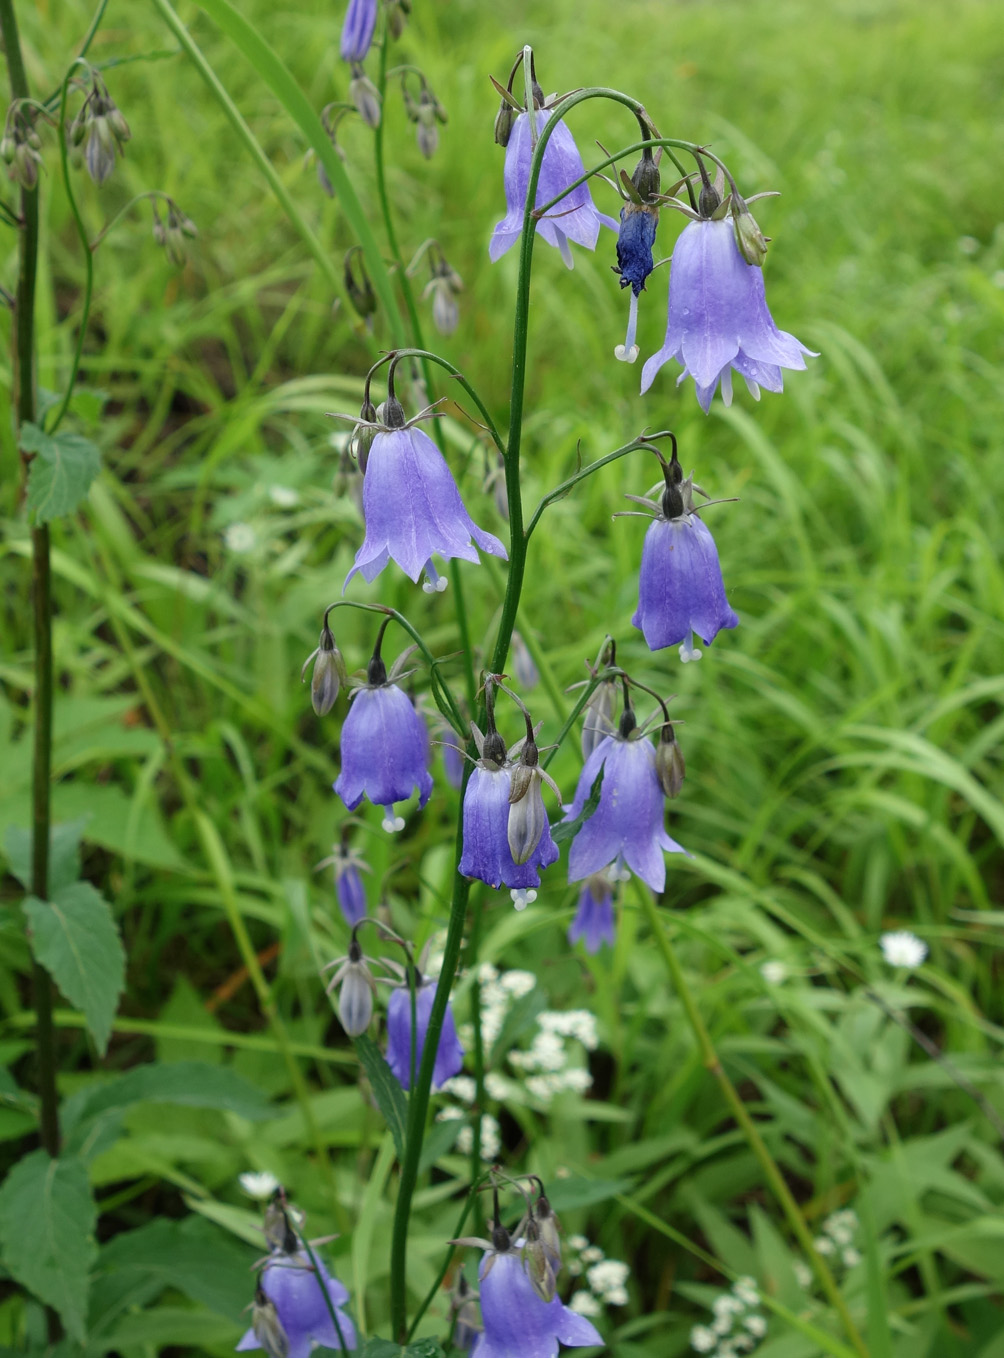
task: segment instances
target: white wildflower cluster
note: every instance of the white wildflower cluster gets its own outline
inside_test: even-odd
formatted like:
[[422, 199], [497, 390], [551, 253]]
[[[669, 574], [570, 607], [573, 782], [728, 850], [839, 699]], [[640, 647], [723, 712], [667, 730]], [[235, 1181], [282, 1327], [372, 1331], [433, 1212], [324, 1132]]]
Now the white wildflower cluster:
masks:
[[594, 1316], [600, 1314], [604, 1306], [622, 1306], [628, 1303], [626, 1284], [629, 1273], [628, 1265], [620, 1261], [606, 1258], [602, 1249], [591, 1243], [583, 1235], [569, 1235], [564, 1242], [563, 1261], [571, 1277], [585, 1275], [588, 1288], [577, 1291], [569, 1303], [572, 1309], [585, 1316]]
[[899, 930], [882, 934], [879, 941], [884, 960], [891, 966], [913, 969], [920, 966], [928, 954], [927, 944], [908, 930]]
[[244, 1192], [253, 1199], [264, 1201], [270, 1198], [279, 1186], [279, 1181], [268, 1171], [254, 1172], [250, 1171], [239, 1174], [239, 1183]]
[[849, 1208], [832, 1213], [823, 1223], [821, 1233], [814, 1241], [815, 1247], [820, 1254], [831, 1260], [837, 1261], [846, 1269], [850, 1269], [860, 1263], [862, 1255], [855, 1245], [855, 1239], [859, 1226], [859, 1221], [855, 1212]]
[[571, 1063], [575, 1052], [566, 1045], [570, 1041], [577, 1042], [587, 1051], [594, 1050], [598, 1043], [595, 1016], [586, 1010], [562, 1011], [544, 1011], [537, 1017], [538, 1028], [528, 1050], [514, 1050], [508, 1054], [509, 1064], [526, 1074], [525, 1089], [536, 1101], [547, 1105], [557, 1093], [567, 1090], [582, 1094], [591, 1087], [592, 1077], [584, 1065]]
[[710, 1324], [693, 1326], [690, 1337], [691, 1347], [697, 1353], [714, 1355], [714, 1358], [735, 1358], [753, 1351], [767, 1333], [767, 1322], [765, 1316], [757, 1310], [760, 1298], [754, 1278], [744, 1276], [737, 1280], [730, 1291], [721, 1293], [712, 1304], [713, 1319]]
[[[481, 1138], [480, 1151], [481, 1159], [491, 1163], [497, 1159], [501, 1150], [501, 1139], [499, 1123], [491, 1114], [483, 1114], [480, 1122]], [[459, 1131], [455, 1144], [460, 1154], [469, 1155], [473, 1148], [473, 1128], [466, 1121]], [[437, 1113], [436, 1120], [441, 1122], [463, 1120], [466, 1116], [464, 1110], [456, 1105], [447, 1105]], [[454, 1077], [458, 1080], [466, 1080], [468, 1077]], [[472, 1079], [469, 1084], [475, 1085]]]
[[[593, 1082], [583, 1054], [596, 1049], [599, 1041], [595, 1016], [585, 1009], [541, 1012], [537, 1017], [528, 1048], [511, 1050], [505, 1055], [512, 1072], [494, 1070], [485, 1073], [485, 1095], [495, 1103], [545, 1107], [562, 1091], [586, 1094]], [[515, 969], [501, 972], [491, 963], [481, 963], [476, 972], [480, 998], [482, 1042], [487, 1053], [499, 1037], [513, 1004], [534, 990], [538, 981], [532, 972]], [[444, 1082], [439, 1092], [458, 1102], [443, 1107], [437, 1114], [437, 1121], [465, 1118], [477, 1099], [476, 1081], [464, 1073]], [[497, 1158], [500, 1143], [496, 1119], [485, 1116], [482, 1123], [482, 1158], [489, 1162]], [[462, 1130], [455, 1145], [463, 1154], [469, 1151], [473, 1140], [469, 1125]], [[466, 1023], [457, 1029], [462, 1043], [469, 1052], [474, 1046], [472, 1027]]]

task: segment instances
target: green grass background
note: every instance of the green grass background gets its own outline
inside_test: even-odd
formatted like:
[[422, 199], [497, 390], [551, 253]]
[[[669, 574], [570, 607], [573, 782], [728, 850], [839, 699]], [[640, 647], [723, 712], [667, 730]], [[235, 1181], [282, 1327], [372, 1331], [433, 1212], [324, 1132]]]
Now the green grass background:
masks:
[[[843, 1205], [859, 1212], [863, 1260], [841, 1283], [874, 1355], [1004, 1355], [1004, 1166], [993, 1125], [954, 1076], [961, 1074], [1001, 1113], [1002, 710], [1002, 333], [1004, 329], [1003, 30], [995, 3], [513, 3], [417, 0], [400, 52], [425, 72], [450, 115], [435, 159], [422, 161], [396, 95], [386, 109], [389, 184], [404, 257], [434, 235], [466, 283], [458, 332], [430, 343], [465, 372], [505, 428], [516, 254], [491, 267], [486, 242], [504, 206], [489, 72], [503, 79], [522, 42], [533, 44], [544, 91], [609, 84], [642, 98], [662, 132], [711, 144], [748, 194], [778, 188], [757, 214], [772, 243], [765, 273], [774, 319], [821, 355], [756, 406], [744, 392], [706, 418], [667, 367], [644, 398], [634, 368], [613, 361], [625, 322], [610, 233], [568, 273], [553, 250], [535, 251], [524, 463], [527, 506], [574, 469], [650, 427], [675, 429], [684, 463], [712, 495], [739, 499], [708, 512], [741, 626], [684, 669], [672, 651], [650, 655], [631, 626], [643, 524], [609, 516], [657, 478], [650, 458], [623, 458], [550, 510], [534, 541], [520, 627], [547, 671], [532, 703], [548, 737], [572, 701], [561, 694], [611, 631], [627, 668], [674, 700], [689, 776], [669, 826], [696, 857], [671, 861], [665, 907], [711, 1034], [813, 1225]], [[333, 795], [339, 720], [314, 718], [297, 676], [361, 539], [360, 515], [339, 489], [332, 411], [358, 408], [361, 373], [389, 336], [380, 316], [370, 337], [322, 274], [153, 6], [113, 1], [92, 52], [133, 129], [126, 158], [104, 189], [75, 181], [92, 235], [135, 192], [171, 192], [201, 232], [180, 272], [155, 247], [142, 205], [102, 245], [82, 381], [108, 401], [77, 399], [76, 419], [101, 442], [106, 467], [82, 514], [56, 532], [57, 815], [88, 813], [86, 869], [112, 901], [127, 943], [130, 981], [105, 1071], [189, 1057], [228, 1063], [279, 1100], [280, 1115], [263, 1128], [201, 1111], [139, 1108], [92, 1174], [104, 1210], [102, 1237], [192, 1211], [250, 1240], [253, 1222], [234, 1175], [259, 1165], [280, 1174], [320, 1234], [339, 1216], [366, 1224], [331, 1247], [337, 1269], [383, 1333], [393, 1176], [379, 1156], [381, 1121], [358, 1097], [353, 1059], [317, 982], [316, 967], [345, 945], [327, 878], [311, 874], [345, 816]], [[614, 953], [587, 960], [563, 942], [575, 901], [558, 868], [524, 916], [491, 901], [482, 956], [535, 969], [552, 1006], [591, 1006], [602, 1023], [594, 1113], [574, 1100], [509, 1126], [512, 1163], [622, 1184], [629, 1199], [836, 1336], [836, 1323], [791, 1273], [797, 1251], [697, 1052], [629, 892]], [[634, 1266], [630, 1303], [603, 1322], [617, 1358], [681, 1353], [721, 1278], [619, 1200], [569, 1209], [565, 1221]], [[4, 572], [0, 822], [27, 823], [29, 665], [27, 530], [10, 418], [0, 421]], [[179, 10], [337, 269], [352, 239], [283, 107], [198, 8]], [[258, 950], [282, 941], [266, 972], [308, 1078], [314, 1129], [306, 1123], [249, 984], [206, 1002], [242, 965], [225, 916], [220, 864], [207, 863], [136, 684], [143, 672], [219, 837], [236, 905]], [[368, 811], [360, 838], [394, 919], [423, 938], [445, 921], [455, 794], [441, 792], [401, 843], [388, 844]], [[50, 137], [46, 150], [39, 384], [55, 391], [66, 381], [83, 274]], [[224, 1354], [240, 1332], [227, 1308], [175, 1285], [109, 1320], [104, 1347], [132, 1355], [179, 1347]], [[318, 107], [347, 92], [337, 48], [341, 6], [241, 6]], [[27, 955], [11, 885], [0, 968], [0, 1053], [28, 1085]], [[54, 89], [90, 11], [53, 0], [20, 13], [33, 88]], [[415, 1297], [427, 1287], [456, 1218], [452, 1181], [465, 1167], [451, 1159], [420, 1195], [413, 1247]], [[361, 596], [405, 608], [439, 653], [457, 649], [451, 595], [430, 602], [391, 570]], [[458, 417], [448, 422], [453, 460], [475, 519], [497, 530], [477, 427]], [[571, 121], [586, 159], [636, 138], [621, 109], [590, 102]], [[462, 571], [473, 639], [487, 646], [504, 582], [489, 565]], [[355, 120], [340, 135], [349, 172], [381, 242], [369, 131]], [[912, 928], [930, 944], [930, 960], [908, 984], [880, 962], [880, 931]], [[77, 1021], [61, 1015], [64, 1093], [99, 1078]], [[662, 343], [666, 279], [660, 270], [641, 301], [642, 358]], [[364, 664], [374, 628], [361, 614], [340, 614], [337, 635], [351, 668]], [[0, 1303], [0, 1339], [17, 1345], [36, 1321], [12, 1288]], [[933, 1063], [868, 994], [909, 1015], [955, 1065]], [[824, 1351], [773, 1318], [764, 1358]], [[0, 1110], [6, 1163], [30, 1142], [31, 1114]], [[567, 795], [579, 771], [574, 740], [551, 766]], [[234, 522], [254, 528], [255, 549], [235, 555], [224, 535]], [[784, 961], [789, 979], [772, 987], [758, 973], [763, 960]], [[5, 286], [15, 278], [16, 241], [0, 243]], [[665, 212], [658, 247], [668, 256], [679, 220]], [[299, 493], [293, 509], [274, 502], [276, 485]]]

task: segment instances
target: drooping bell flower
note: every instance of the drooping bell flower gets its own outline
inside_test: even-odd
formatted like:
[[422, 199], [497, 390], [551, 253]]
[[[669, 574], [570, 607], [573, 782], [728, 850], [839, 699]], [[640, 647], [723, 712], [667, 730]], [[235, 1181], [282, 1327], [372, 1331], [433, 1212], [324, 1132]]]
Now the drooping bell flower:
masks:
[[[530, 786], [534, 776], [520, 773], [517, 785], [513, 787], [513, 766], [509, 763], [505, 744], [490, 718], [487, 736], [472, 722], [472, 730], [479, 757], [466, 787], [463, 810], [463, 851], [459, 867], [460, 874], [478, 879], [497, 890], [503, 884], [510, 889], [515, 907], [520, 910], [536, 898], [540, 870], [556, 861], [560, 853], [553, 841], [538, 786]], [[514, 791], [520, 794], [514, 801]]]
[[752, 396], [758, 400], [761, 387], [776, 393], [783, 389], [782, 368], [805, 369], [804, 355], [816, 356], [789, 333], [778, 330], [767, 307], [761, 266], [748, 260], [763, 257], [750, 248], [749, 212], [743, 200], [722, 202], [719, 190], [705, 181], [698, 214], [678, 204], [691, 219], [677, 240], [671, 259], [667, 327], [663, 347], [644, 364], [640, 391], [648, 391], [661, 367], [671, 358], [683, 365], [677, 384], [693, 376], [700, 406], [707, 413], [719, 382], [724, 405], [732, 404], [732, 369], [743, 377]]
[[612, 865], [619, 874], [625, 865], [658, 893], [665, 889], [665, 852], [686, 853], [664, 829], [664, 795], [656, 767], [656, 752], [651, 741], [639, 732], [632, 708], [626, 707], [615, 734], [603, 738], [586, 761], [565, 820], [573, 820], [582, 813], [601, 768], [603, 772], [599, 804], [577, 832], [570, 848], [568, 881], [581, 881]]
[[[386, 1058], [391, 1070], [405, 1091], [411, 1086], [412, 1030], [411, 993], [406, 984], [393, 990], [388, 1003], [387, 1018], [388, 1044]], [[464, 1051], [457, 1035], [452, 1009], [448, 1002], [437, 1050], [433, 1075], [433, 1086], [437, 1088], [462, 1070]], [[436, 989], [427, 977], [417, 974], [415, 980], [415, 1047], [414, 1058], [416, 1075], [420, 1066]]]
[[529, 1258], [525, 1240], [510, 1241], [507, 1233], [497, 1226], [492, 1232], [494, 1248], [485, 1252], [479, 1268], [481, 1309], [484, 1328], [472, 1351], [473, 1358], [556, 1358], [560, 1345], [579, 1347], [603, 1344], [603, 1339], [591, 1321], [563, 1304], [551, 1287], [551, 1300], [544, 1300], [531, 1275], [532, 1262]]
[[590, 877], [584, 882], [579, 898], [577, 912], [568, 930], [567, 936], [570, 944], [582, 940], [588, 953], [595, 954], [604, 944], [613, 947], [615, 940], [612, 887], [608, 877], [601, 872]]
[[657, 502], [629, 496], [653, 516], [644, 541], [639, 578], [639, 604], [631, 622], [642, 631], [649, 648], [654, 651], [678, 644], [682, 661], [700, 659], [701, 652], [692, 645], [695, 632], [708, 646], [720, 630], [735, 628], [740, 620], [727, 601], [717, 550], [712, 536], [693, 505], [693, 473], [684, 479], [674, 442], [672, 458], [668, 464], [661, 458], [666, 487]]
[[384, 808], [383, 829], [394, 832], [404, 828], [404, 819], [395, 813], [394, 804], [409, 799], [416, 789], [419, 794], [419, 809], [424, 806], [432, 790], [432, 778], [428, 771], [429, 745], [427, 729], [408, 695], [394, 683], [413, 648], [401, 654], [388, 674], [379, 654], [386, 623], [382, 625], [368, 669], [368, 683], [353, 692], [341, 737], [341, 772], [333, 787], [351, 812], [364, 798]]
[[344, 585], [359, 571], [368, 582], [376, 578], [392, 558], [413, 582], [425, 572], [425, 592], [439, 592], [446, 588], [446, 579], [438, 574], [431, 559], [435, 554], [446, 560], [455, 558], [478, 563], [478, 548], [505, 560], [507, 551], [497, 537], [479, 528], [468, 515], [447, 462], [431, 438], [418, 428], [415, 420], [406, 423], [402, 406], [391, 395], [386, 403], [384, 423], [371, 425], [377, 430], [368, 451], [362, 490], [365, 537]]
[[378, 0], [349, 0], [340, 38], [340, 53], [342, 60], [355, 64], [361, 63], [367, 55], [374, 35], [378, 9]]
[[615, 358], [631, 363], [636, 360], [639, 350], [635, 341], [637, 325], [638, 298], [654, 266], [653, 251], [658, 223], [659, 208], [656, 200], [660, 187], [660, 175], [650, 150], [646, 150], [629, 180], [623, 171], [623, 183], [630, 196], [621, 211], [617, 247], [617, 266], [614, 271], [620, 275], [620, 287], [631, 289], [628, 326], [624, 344], [615, 347]]
[[[327, 1269], [319, 1258], [316, 1272], [305, 1251], [299, 1249], [292, 1253], [276, 1250], [270, 1255], [261, 1273], [252, 1310], [252, 1325], [236, 1346], [236, 1351], [264, 1349], [270, 1358], [307, 1358], [315, 1345], [339, 1351], [357, 1349], [357, 1338], [353, 1323], [341, 1308], [350, 1299], [347, 1290]], [[333, 1319], [326, 1296], [335, 1310], [337, 1325]]]
[[[522, 231], [532, 158], [538, 137], [551, 115], [540, 90], [536, 87], [533, 123], [525, 110], [513, 116], [509, 109], [504, 175], [507, 214], [496, 226], [489, 245], [490, 260], [496, 261], [515, 244]], [[575, 265], [568, 241], [573, 241], [589, 249], [595, 249], [601, 224], [617, 232], [618, 222], [595, 208], [587, 183], [583, 183], [562, 198], [549, 215], [536, 220], [536, 235], [560, 251], [564, 262], [570, 269]], [[560, 119], [546, 143], [541, 163], [534, 206], [540, 207], [554, 199], [585, 173], [582, 159], [571, 133]]]

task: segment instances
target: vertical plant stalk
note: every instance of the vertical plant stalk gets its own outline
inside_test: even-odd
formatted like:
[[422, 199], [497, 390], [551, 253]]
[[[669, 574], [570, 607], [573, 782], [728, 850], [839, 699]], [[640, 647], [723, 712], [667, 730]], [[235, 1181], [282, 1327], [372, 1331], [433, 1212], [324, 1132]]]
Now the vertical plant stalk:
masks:
[[739, 1125], [771, 1189], [808, 1260], [827, 1298], [834, 1308], [852, 1345], [861, 1358], [868, 1358], [868, 1351], [830, 1269], [816, 1248], [802, 1213], [756, 1125], [723, 1067], [712, 1039], [702, 1017], [652, 895], [636, 882], [636, 892], [658, 948], [696, 1039], [706, 1068], [713, 1074], [736, 1121]]
[[[32, 600], [34, 651], [34, 683], [32, 767], [32, 836], [31, 893], [42, 900], [47, 900], [51, 817], [51, 747], [53, 679], [51, 622], [50, 539], [48, 525], [38, 524], [31, 527], [32, 555]], [[35, 387], [34, 319], [38, 253], [39, 215], [38, 188], [22, 188], [19, 269], [14, 316], [14, 355], [17, 425], [35, 421]], [[59, 1128], [51, 978], [45, 969], [35, 960], [32, 973], [40, 1104], [41, 1144], [52, 1157], [59, 1154]], [[0, 26], [13, 99], [30, 97], [12, 0], [0, 0]]]

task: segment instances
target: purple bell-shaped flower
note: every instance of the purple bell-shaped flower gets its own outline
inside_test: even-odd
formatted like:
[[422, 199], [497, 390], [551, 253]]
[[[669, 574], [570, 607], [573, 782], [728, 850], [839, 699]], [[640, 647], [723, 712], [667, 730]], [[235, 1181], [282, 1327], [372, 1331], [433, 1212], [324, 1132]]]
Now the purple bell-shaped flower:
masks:
[[666, 886], [664, 852], [686, 853], [664, 830], [664, 794], [656, 768], [656, 752], [651, 741], [639, 733], [632, 708], [626, 707], [616, 733], [603, 739], [585, 762], [566, 820], [574, 820], [582, 811], [601, 768], [603, 772], [599, 804], [578, 830], [570, 848], [568, 880], [575, 883], [613, 865], [614, 874], [622, 875], [625, 865], [658, 893]]
[[[357, 1348], [356, 1333], [352, 1322], [341, 1308], [348, 1300], [348, 1292], [319, 1259], [316, 1272], [304, 1250], [289, 1252], [274, 1250], [263, 1268], [252, 1312], [252, 1325], [235, 1347], [238, 1352], [264, 1348], [270, 1355], [281, 1353], [287, 1358], [307, 1358], [315, 1345], [339, 1351]], [[326, 1296], [335, 1310], [338, 1322], [336, 1328]]]
[[783, 390], [782, 368], [805, 369], [804, 355], [816, 356], [792, 335], [777, 328], [767, 307], [762, 268], [747, 262], [740, 251], [731, 219], [702, 218], [689, 222], [677, 241], [671, 261], [667, 326], [663, 347], [643, 365], [641, 391], [648, 391], [661, 367], [672, 358], [684, 367], [677, 384], [690, 375], [694, 378], [699, 404], [707, 414], [718, 383], [725, 406], [732, 404], [732, 369], [743, 377], [752, 396], [758, 400], [761, 387], [776, 393]]
[[518, 1240], [505, 1251], [491, 1250], [486, 1252], [479, 1268], [481, 1309], [484, 1328], [472, 1351], [472, 1358], [555, 1358], [560, 1344], [571, 1347], [602, 1345], [603, 1339], [592, 1322], [563, 1304], [553, 1292], [550, 1301], [545, 1301], [531, 1279], [524, 1241]]
[[349, 0], [340, 38], [340, 53], [342, 60], [355, 64], [361, 63], [368, 53], [373, 37], [378, 13], [378, 0]]
[[367, 455], [362, 495], [366, 535], [344, 584], [358, 572], [372, 582], [392, 558], [414, 582], [425, 572], [425, 592], [439, 592], [446, 588], [446, 580], [438, 574], [431, 559], [434, 554], [446, 560], [455, 558], [478, 563], [478, 548], [505, 560], [507, 551], [497, 537], [479, 528], [468, 515], [449, 467], [433, 440], [412, 422], [405, 423], [403, 407], [391, 395], [385, 406], [385, 423], [369, 427], [377, 429]]
[[[388, 1044], [386, 1058], [392, 1072], [406, 1092], [411, 1087], [412, 1030], [411, 995], [407, 984], [394, 989], [388, 1002], [387, 1019]], [[462, 1068], [464, 1050], [458, 1038], [451, 1006], [448, 1003], [438, 1044], [433, 1075], [433, 1086], [437, 1088], [447, 1080], [458, 1074]], [[415, 1046], [414, 1059], [416, 1074], [420, 1066], [435, 995], [435, 985], [426, 977], [417, 974], [415, 1002]]]
[[463, 851], [459, 867], [460, 874], [478, 879], [497, 890], [503, 884], [510, 889], [514, 905], [519, 911], [536, 898], [540, 870], [556, 861], [560, 853], [552, 838], [539, 787], [539, 777], [549, 778], [539, 769], [527, 765], [523, 758], [530, 742], [523, 740], [510, 753], [520, 753], [520, 764], [511, 765], [503, 739], [495, 729], [490, 710], [487, 736], [472, 723], [472, 732], [480, 756], [466, 786], [463, 810]]
[[584, 882], [579, 898], [577, 912], [568, 930], [567, 936], [570, 944], [582, 940], [587, 953], [594, 954], [605, 944], [612, 947], [615, 941], [612, 886], [607, 874], [599, 873], [590, 877]]
[[387, 623], [383, 623], [368, 669], [368, 683], [354, 691], [341, 735], [341, 772], [333, 787], [351, 812], [364, 798], [386, 810], [382, 828], [391, 832], [404, 829], [404, 819], [395, 813], [394, 803], [407, 800], [417, 789], [421, 809], [432, 791], [432, 778], [428, 771], [429, 745], [427, 729], [408, 695], [394, 683], [413, 648], [404, 651], [392, 667], [390, 678], [380, 656], [380, 648]]
[[694, 508], [692, 474], [684, 479], [674, 440], [672, 459], [667, 464], [659, 454], [666, 484], [658, 502], [630, 496], [655, 518], [647, 530], [643, 547], [639, 579], [639, 605], [632, 619], [653, 651], [679, 644], [681, 661], [697, 660], [702, 653], [693, 646], [694, 632], [709, 645], [720, 630], [735, 628], [739, 621], [726, 596], [717, 550], [712, 536]]
[[[551, 116], [547, 108], [537, 106], [533, 115], [533, 125], [526, 110], [515, 116], [508, 131], [504, 171], [504, 182], [507, 210], [505, 218], [496, 225], [489, 246], [490, 259], [497, 260], [515, 244], [522, 231], [532, 158], [538, 136]], [[574, 266], [569, 240], [595, 250], [601, 224], [617, 232], [618, 222], [595, 208], [587, 183], [583, 183], [562, 198], [549, 215], [539, 219], [536, 224], [537, 235], [547, 243], [559, 249], [568, 269]], [[582, 159], [571, 133], [563, 121], [559, 121], [550, 136], [543, 152], [534, 206], [540, 207], [554, 199], [585, 173]], [[543, 104], [542, 94], [534, 103]]]

